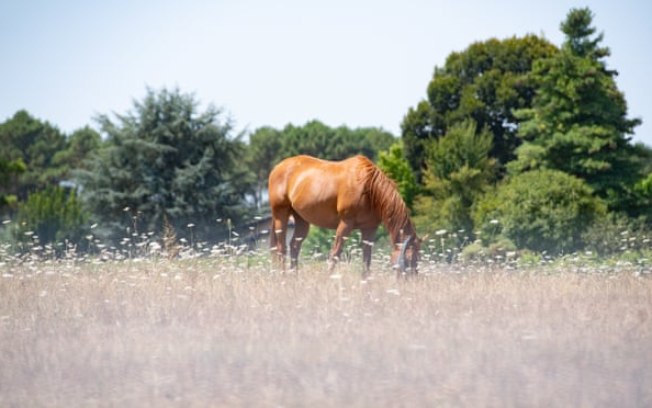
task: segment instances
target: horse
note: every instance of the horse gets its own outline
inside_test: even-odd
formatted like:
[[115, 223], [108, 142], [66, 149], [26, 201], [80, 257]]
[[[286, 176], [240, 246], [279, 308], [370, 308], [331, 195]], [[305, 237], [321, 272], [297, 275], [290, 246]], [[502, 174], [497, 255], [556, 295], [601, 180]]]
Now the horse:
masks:
[[398, 273], [405, 273], [409, 266], [411, 273], [416, 274], [419, 252], [422, 239], [418, 238], [407, 208], [398, 191], [394, 182], [390, 179], [366, 157], [359, 155], [340, 161], [328, 161], [305, 155], [300, 155], [285, 159], [275, 166], [270, 173], [268, 188], [272, 219], [270, 235], [270, 249], [275, 253], [277, 262], [285, 269], [287, 225], [291, 215], [296, 225], [290, 244], [290, 263], [292, 269], [298, 269], [298, 259], [303, 241], [307, 235], [311, 224], [324, 228], [336, 230], [334, 242], [328, 258], [329, 271], [332, 271], [343, 249], [344, 241], [354, 228], [361, 230], [364, 274], [369, 274], [372, 249], [378, 227], [382, 221], [389, 234], [392, 246], [391, 263]]

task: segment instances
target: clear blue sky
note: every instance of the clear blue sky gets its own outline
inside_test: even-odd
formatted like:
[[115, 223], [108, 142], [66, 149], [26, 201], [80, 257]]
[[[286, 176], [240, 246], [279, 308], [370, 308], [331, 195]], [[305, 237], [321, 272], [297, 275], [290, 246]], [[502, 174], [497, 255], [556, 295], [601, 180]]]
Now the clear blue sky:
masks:
[[628, 100], [630, 117], [641, 117], [645, 123], [637, 129], [634, 139], [652, 146], [652, 50], [652, 2], [636, 0], [578, 2], [551, 0], [532, 2], [521, 0], [484, 1], [356, 0], [309, 1], [305, 0], [127, 1], [4, 0], [0, 5], [0, 122], [22, 108], [68, 132], [88, 124], [94, 127], [96, 114], [124, 113], [145, 95], [145, 88], [179, 87], [180, 91], [194, 93], [204, 106], [210, 103], [222, 108], [240, 131], [251, 131], [265, 124], [280, 128], [288, 123], [301, 124], [316, 118], [332, 126], [378, 126], [399, 135], [399, 125], [408, 108], [423, 99], [435, 65], [440, 67], [451, 52], [462, 50], [475, 41], [535, 33], [560, 46], [563, 38], [558, 27], [571, 7], [589, 6], [595, 14], [594, 25], [605, 34], [604, 44], [613, 50], [607, 64], [621, 73], [616, 81]]

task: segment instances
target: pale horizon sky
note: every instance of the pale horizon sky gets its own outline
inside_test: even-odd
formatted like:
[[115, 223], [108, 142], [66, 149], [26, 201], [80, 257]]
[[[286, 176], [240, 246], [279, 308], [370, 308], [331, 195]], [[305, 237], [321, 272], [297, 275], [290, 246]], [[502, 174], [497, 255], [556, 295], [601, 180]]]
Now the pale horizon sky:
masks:
[[94, 118], [99, 114], [125, 113], [144, 97], [147, 89], [176, 88], [195, 95], [204, 109], [209, 103], [223, 109], [238, 131], [250, 132], [262, 126], [281, 128], [290, 123], [301, 125], [315, 118], [330, 126], [381, 127], [400, 137], [400, 124], [408, 109], [426, 97], [426, 90], [435, 66], [442, 66], [450, 52], [462, 51], [475, 41], [533, 34], [540, 35], [559, 46], [564, 38], [558, 27], [571, 8], [589, 6], [595, 15], [594, 26], [605, 35], [603, 44], [611, 49], [608, 66], [620, 72], [616, 82], [628, 101], [629, 116], [643, 119], [632, 140], [652, 145], [652, 116], [652, 81], [648, 76], [652, 62], [649, 43], [652, 38], [652, 3], [636, 1], [542, 1], [504, 0], [491, 2], [459, 0], [455, 2], [416, 0], [387, 1], [355, 0], [308, 1], [286, 0], [271, 2], [251, 0], [126, 1], [98, 2], [75, 0], [4, 0], [0, 5], [0, 123], [22, 108], [68, 133], [87, 125], [97, 128]]

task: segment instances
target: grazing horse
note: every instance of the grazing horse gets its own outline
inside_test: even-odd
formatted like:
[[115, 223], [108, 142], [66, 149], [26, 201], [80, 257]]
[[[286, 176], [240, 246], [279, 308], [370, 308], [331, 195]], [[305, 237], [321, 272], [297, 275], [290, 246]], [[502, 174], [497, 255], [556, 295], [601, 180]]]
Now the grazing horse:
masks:
[[270, 242], [271, 249], [276, 251], [277, 259], [283, 267], [286, 253], [286, 232], [290, 215], [294, 218], [295, 226], [290, 245], [291, 268], [297, 268], [299, 254], [303, 240], [307, 235], [311, 224], [321, 227], [336, 230], [335, 240], [329, 255], [329, 269], [332, 270], [342, 251], [344, 240], [353, 229], [360, 229], [362, 237], [363, 258], [365, 274], [369, 272], [372, 248], [378, 226], [382, 222], [389, 233], [393, 249], [391, 259], [392, 265], [402, 273], [409, 267], [412, 273], [416, 273], [418, 254], [421, 242], [409, 217], [407, 207], [397, 191], [395, 183], [367, 158], [359, 155], [339, 162], [327, 161], [304, 155], [284, 159], [271, 172], [269, 178], [269, 199], [272, 215]]

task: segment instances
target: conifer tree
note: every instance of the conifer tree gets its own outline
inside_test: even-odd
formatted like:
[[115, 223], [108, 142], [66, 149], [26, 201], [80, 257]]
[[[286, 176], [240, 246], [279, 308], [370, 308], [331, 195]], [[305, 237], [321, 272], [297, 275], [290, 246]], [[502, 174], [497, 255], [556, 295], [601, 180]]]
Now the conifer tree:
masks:
[[629, 136], [640, 120], [627, 118], [627, 105], [623, 94], [618, 89], [615, 82], [616, 71], [608, 69], [604, 58], [610, 55], [609, 49], [601, 45], [603, 37], [592, 25], [593, 13], [587, 8], [571, 9], [561, 27], [566, 37], [561, 50], [552, 57], [538, 61], [534, 68], [534, 77], [539, 87], [531, 109], [523, 109], [516, 112], [516, 116], [522, 120], [519, 132], [525, 143], [519, 147], [517, 153], [518, 159], [509, 165], [510, 171], [518, 173], [538, 168], [547, 168], [560, 170], [586, 180], [600, 197], [607, 199], [612, 209], [620, 207], [620, 201], [634, 181], [640, 177], [640, 171]]
[[229, 219], [237, 224], [246, 211], [245, 195], [252, 191], [252, 178], [244, 163], [244, 145], [233, 132], [231, 122], [222, 119], [222, 112], [212, 106], [198, 113], [198, 103], [193, 95], [163, 89], [160, 93], [149, 89], [143, 101], [134, 103], [133, 110], [123, 115], [117, 115], [115, 120], [103, 115], [97, 119], [106, 138], [106, 146], [100, 150], [88, 164], [88, 169], [78, 173], [85, 200], [110, 237], [119, 238], [133, 234], [152, 233], [161, 234], [167, 217], [170, 223], [181, 237], [192, 236], [194, 240], [219, 238], [222, 232], [217, 219]]

